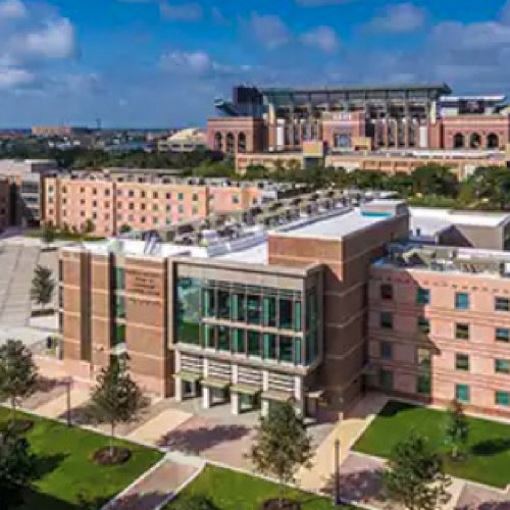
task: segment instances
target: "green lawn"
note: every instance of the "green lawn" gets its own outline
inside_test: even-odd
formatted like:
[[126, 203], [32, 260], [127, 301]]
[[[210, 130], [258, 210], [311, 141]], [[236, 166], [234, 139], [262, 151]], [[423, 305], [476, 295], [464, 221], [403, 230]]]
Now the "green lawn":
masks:
[[[279, 496], [279, 490], [277, 485], [259, 478], [229, 470], [208, 465], [202, 473], [178, 495], [178, 500], [168, 505], [165, 510], [177, 509], [177, 501], [199, 495], [209, 498], [213, 504], [217, 506], [219, 510], [257, 510], [264, 501]], [[302, 510], [329, 510], [342, 508], [346, 510], [355, 508], [346, 506], [338, 507], [332, 504], [330, 500], [311, 494], [288, 488], [285, 493], [286, 497], [302, 502]]]
[[[35, 425], [26, 435], [32, 450], [38, 457], [38, 477], [32, 490], [27, 490], [24, 504], [19, 510], [77, 510], [80, 492], [87, 501], [103, 502], [108, 500], [128, 485], [160, 459], [162, 455], [159, 451], [121, 441], [115, 443], [129, 446], [133, 456], [128, 462], [120, 466], [102, 467], [91, 461], [92, 454], [99, 448], [108, 444], [108, 440], [105, 436], [77, 428], [69, 428], [59, 422], [30, 416], [31, 420], [35, 421]], [[7, 420], [10, 410], [0, 407], [0, 421]]]
[[[355, 450], [369, 454], [388, 458], [394, 445], [413, 430], [428, 438], [432, 447], [438, 451], [445, 453], [444, 432], [447, 416], [445, 412], [407, 404], [394, 401], [390, 401], [354, 446]], [[453, 462], [445, 454], [445, 467], [447, 472], [455, 476], [503, 488], [510, 483], [510, 426], [498, 422], [468, 417], [470, 427], [469, 442], [468, 446], [469, 450], [468, 458], [462, 462]]]

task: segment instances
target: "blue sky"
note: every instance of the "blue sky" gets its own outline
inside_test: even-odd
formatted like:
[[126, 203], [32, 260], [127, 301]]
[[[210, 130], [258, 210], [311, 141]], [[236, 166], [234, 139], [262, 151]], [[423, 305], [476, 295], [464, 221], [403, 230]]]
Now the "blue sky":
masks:
[[458, 92], [510, 93], [510, 0], [173, 0], [0, 0], [0, 33], [3, 43], [0, 52], [0, 127], [20, 127], [43, 123], [68, 123], [94, 125], [96, 118], [101, 118], [104, 126], [162, 127], [202, 124], [213, 111], [212, 104], [215, 97], [229, 95], [232, 84], [290, 85], [411, 82], [447, 82]]

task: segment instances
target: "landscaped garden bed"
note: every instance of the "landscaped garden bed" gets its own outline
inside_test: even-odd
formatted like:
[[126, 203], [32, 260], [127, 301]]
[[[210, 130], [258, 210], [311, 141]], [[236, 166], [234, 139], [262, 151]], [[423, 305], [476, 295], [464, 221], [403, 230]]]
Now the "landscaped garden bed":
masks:
[[[162, 457], [162, 452], [116, 439], [113, 444], [117, 447], [129, 449], [131, 456], [126, 462], [118, 465], [100, 465], [94, 461], [94, 454], [102, 448], [109, 447], [109, 438], [100, 434], [78, 428], [68, 427], [59, 422], [18, 413], [18, 418], [32, 420], [35, 425], [24, 434], [30, 444], [31, 450], [37, 457], [37, 475], [32, 488], [25, 491], [25, 503], [18, 509], [23, 510], [75, 510], [79, 508], [98, 508], [131, 483], [154, 464]], [[0, 424], [4, 423], [10, 418], [10, 410], [0, 407]]]
[[510, 425], [490, 420], [468, 417], [469, 433], [465, 458], [461, 461], [454, 461], [447, 453], [448, 447], [445, 441], [445, 431], [448, 415], [442, 411], [395, 401], [390, 401], [372, 423], [354, 446], [354, 450], [388, 459], [394, 446], [413, 430], [428, 439], [431, 448], [444, 454], [444, 464], [446, 472], [454, 476], [502, 488], [506, 487], [510, 482]]
[[[166, 510], [177, 510], [188, 500], [194, 497], [200, 496], [208, 499], [216, 510], [262, 510], [264, 502], [275, 499], [280, 497], [280, 489], [278, 485], [260, 478], [230, 470], [208, 465], [200, 475], [189, 485], [183, 490], [175, 501], [169, 504]], [[330, 510], [335, 509], [354, 510], [354, 507], [346, 506], [342, 507], [333, 505], [330, 499], [325, 498], [294, 489], [284, 489], [282, 496], [287, 500], [297, 502], [302, 510]]]

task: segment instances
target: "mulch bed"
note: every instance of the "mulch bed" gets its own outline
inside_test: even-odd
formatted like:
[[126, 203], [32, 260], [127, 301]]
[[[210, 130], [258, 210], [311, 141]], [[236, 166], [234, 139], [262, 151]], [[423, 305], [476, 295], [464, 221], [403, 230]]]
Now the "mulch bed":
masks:
[[93, 456], [93, 460], [98, 464], [107, 466], [110, 465], [117, 465], [122, 464], [126, 462], [131, 458], [131, 452], [128, 448], [114, 447], [111, 450], [110, 447], [105, 447], [96, 451]]
[[285, 499], [283, 501], [279, 499], [272, 499], [264, 502], [259, 510], [300, 510], [302, 505], [298, 502]]

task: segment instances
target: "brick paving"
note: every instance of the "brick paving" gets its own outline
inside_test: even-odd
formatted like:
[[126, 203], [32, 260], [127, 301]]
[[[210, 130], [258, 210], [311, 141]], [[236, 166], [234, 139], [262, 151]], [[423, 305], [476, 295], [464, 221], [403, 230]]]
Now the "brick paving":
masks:
[[194, 474], [198, 469], [197, 467], [189, 464], [182, 464], [166, 460], [139, 482], [132, 487], [125, 493], [111, 502], [107, 507], [108, 510], [152, 510], [161, 504]]

